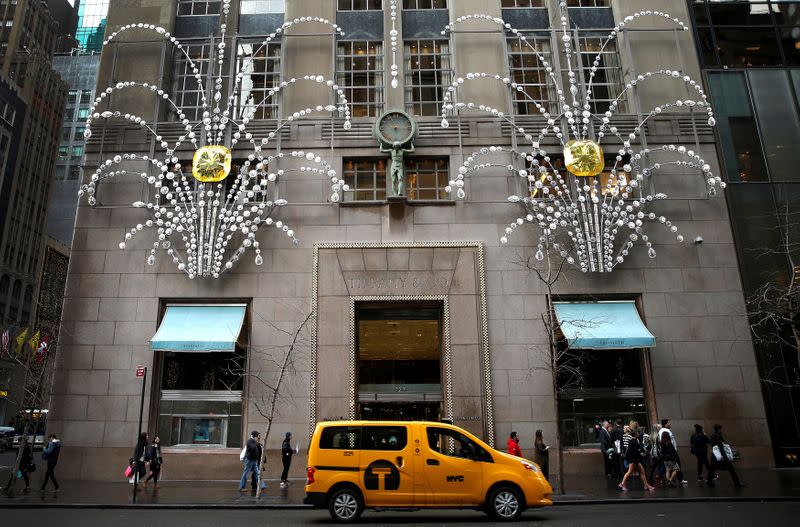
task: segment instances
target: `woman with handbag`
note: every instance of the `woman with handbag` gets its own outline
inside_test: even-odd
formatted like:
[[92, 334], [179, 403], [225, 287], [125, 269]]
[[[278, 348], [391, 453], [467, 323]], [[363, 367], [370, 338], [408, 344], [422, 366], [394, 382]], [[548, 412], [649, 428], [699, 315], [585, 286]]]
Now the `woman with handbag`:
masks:
[[651, 485], [648, 482], [642, 461], [644, 453], [639, 437], [639, 424], [635, 421], [630, 424], [630, 437], [625, 455], [625, 459], [628, 467], [618, 488], [622, 491], [627, 491], [626, 482], [637, 471], [646, 491], [653, 491], [655, 488]]
[[739, 488], [745, 486], [738, 477], [733, 465], [732, 452], [730, 445], [726, 443], [722, 434], [722, 426], [719, 424], [714, 424], [714, 432], [710, 438], [710, 443], [712, 447], [712, 451], [710, 472], [708, 478], [707, 486], [714, 486], [714, 481], [717, 470], [722, 469], [727, 470], [731, 476], [735, 487]]
[[144, 477], [146, 473], [146, 452], [148, 444], [148, 436], [147, 432], [141, 432], [136, 446], [134, 452], [133, 460], [134, 474], [133, 473], [134, 478], [133, 482], [138, 490], [138, 484]]

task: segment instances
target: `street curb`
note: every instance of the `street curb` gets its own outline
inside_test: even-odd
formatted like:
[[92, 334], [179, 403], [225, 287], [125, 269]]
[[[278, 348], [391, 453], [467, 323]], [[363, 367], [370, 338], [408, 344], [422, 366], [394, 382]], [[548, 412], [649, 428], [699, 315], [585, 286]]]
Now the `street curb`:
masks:
[[553, 506], [572, 505], [599, 505], [627, 503], [645, 504], [664, 503], [680, 503], [693, 502], [698, 503], [721, 502], [789, 502], [800, 501], [800, 496], [723, 496], [715, 497], [709, 496], [707, 497], [660, 498], [625, 498], [603, 499], [594, 499], [554, 500]]
[[[94, 504], [72, 503], [44, 503], [40, 504], [26, 503], [10, 503], [4, 504], [0, 502], [0, 509], [43, 509], [47, 508], [60, 509], [116, 509], [193, 510], [245, 510], [249, 509], [268, 510], [312, 510], [313, 506], [300, 504], [155, 504], [151, 503], [139, 504]], [[725, 497], [654, 498], [600, 499], [589, 499], [554, 501], [553, 507], [571, 506], [630, 504], [678, 503], [745, 502], [800, 502], [800, 496], [769, 496], [735, 497]]]

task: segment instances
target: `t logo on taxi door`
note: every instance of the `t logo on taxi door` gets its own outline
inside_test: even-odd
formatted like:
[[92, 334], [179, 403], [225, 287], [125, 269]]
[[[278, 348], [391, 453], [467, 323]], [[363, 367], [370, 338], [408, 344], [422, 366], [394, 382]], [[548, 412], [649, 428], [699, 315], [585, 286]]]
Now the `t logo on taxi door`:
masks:
[[464, 482], [464, 476], [462, 475], [447, 475], [446, 478], [447, 482]]
[[400, 486], [400, 473], [393, 463], [386, 460], [376, 460], [368, 465], [364, 474], [364, 485], [367, 490], [398, 490]]

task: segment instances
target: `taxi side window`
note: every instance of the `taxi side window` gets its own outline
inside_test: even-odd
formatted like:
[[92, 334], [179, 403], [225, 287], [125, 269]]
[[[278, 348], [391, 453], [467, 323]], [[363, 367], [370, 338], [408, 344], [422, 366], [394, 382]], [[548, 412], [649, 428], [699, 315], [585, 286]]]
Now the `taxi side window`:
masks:
[[428, 444], [430, 449], [446, 456], [454, 457], [487, 462], [493, 462], [491, 455], [479, 445], [466, 436], [454, 430], [444, 428], [428, 427], [427, 432]]
[[407, 444], [407, 431], [406, 427], [400, 426], [365, 426], [362, 430], [363, 438], [362, 445], [362, 449], [367, 450], [381, 450], [396, 451], [403, 450]]
[[320, 449], [326, 449], [353, 450], [361, 448], [361, 431], [360, 427], [333, 426], [323, 429], [320, 440]]

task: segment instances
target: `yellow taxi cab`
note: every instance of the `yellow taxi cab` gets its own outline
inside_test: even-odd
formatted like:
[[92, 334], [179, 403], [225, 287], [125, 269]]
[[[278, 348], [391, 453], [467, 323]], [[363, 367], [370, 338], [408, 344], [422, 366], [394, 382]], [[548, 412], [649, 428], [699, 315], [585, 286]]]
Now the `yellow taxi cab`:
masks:
[[318, 423], [309, 446], [305, 503], [320, 508], [328, 508], [334, 521], [347, 522], [356, 520], [365, 509], [472, 508], [482, 510], [499, 520], [517, 520], [525, 508], [537, 508], [552, 504], [552, 489], [537, 465], [530, 461], [495, 450], [465, 430], [443, 422], [373, 421], [338, 421]]

